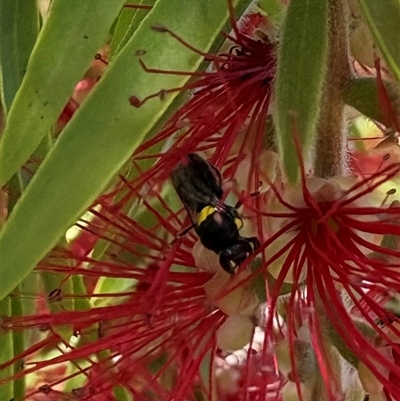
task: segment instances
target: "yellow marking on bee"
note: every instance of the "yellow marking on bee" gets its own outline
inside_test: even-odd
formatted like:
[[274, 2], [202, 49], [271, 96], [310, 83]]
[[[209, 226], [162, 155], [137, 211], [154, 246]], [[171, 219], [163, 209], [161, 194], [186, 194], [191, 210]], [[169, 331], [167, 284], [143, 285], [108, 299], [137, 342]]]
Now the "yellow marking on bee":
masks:
[[197, 219], [196, 223], [198, 226], [205, 221], [208, 216], [212, 214], [216, 211], [216, 207], [212, 206], [205, 206], [200, 212], [197, 217]]
[[235, 218], [235, 224], [238, 230], [240, 230], [243, 226], [243, 221], [239, 218]]

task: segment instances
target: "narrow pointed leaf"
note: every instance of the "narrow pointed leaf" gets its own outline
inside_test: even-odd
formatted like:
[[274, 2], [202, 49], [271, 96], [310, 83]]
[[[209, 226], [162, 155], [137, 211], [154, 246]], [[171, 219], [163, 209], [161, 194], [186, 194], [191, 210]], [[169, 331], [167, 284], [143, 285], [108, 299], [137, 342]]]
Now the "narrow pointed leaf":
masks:
[[[384, 124], [387, 128], [391, 126], [391, 122], [382, 114], [382, 106], [379, 101], [379, 96], [376, 78], [366, 77], [368, 78], [360, 78], [354, 79], [343, 89], [343, 98], [346, 103], [359, 111], [367, 117]], [[388, 82], [385, 82], [385, 86], [394, 105], [397, 103], [396, 99], [397, 97], [395, 88], [391, 86]]]
[[[8, 334], [12, 334], [13, 352], [15, 356], [22, 354], [27, 348], [26, 340], [27, 334], [21, 331], [15, 331]], [[17, 316], [19, 317], [23, 315], [24, 311], [23, 307], [24, 303], [20, 293], [19, 288], [14, 291], [14, 296], [11, 300], [11, 313], [13, 317]], [[13, 380], [13, 394], [16, 399], [24, 397], [25, 393], [25, 378], [21, 378]], [[18, 372], [22, 370], [24, 366], [25, 361], [22, 357], [14, 363], [14, 371]]]
[[383, 1], [369, 0], [359, 0], [362, 11], [369, 25], [371, 31], [374, 37], [375, 41], [384, 57], [387, 64], [392, 71], [396, 79], [400, 84], [400, 47], [399, 43], [400, 31], [400, 0], [387, 0]]
[[[13, 333], [9, 330], [0, 330], [0, 342], [1, 346], [0, 359], [0, 364], [5, 363], [13, 358], [14, 354], [13, 349]], [[8, 382], [0, 384], [0, 400], [11, 400], [14, 395], [13, 386], [13, 382]], [[0, 316], [3, 318], [10, 317], [12, 313], [11, 302], [11, 298], [7, 298], [0, 301]], [[15, 366], [11, 365], [6, 368], [0, 370], [0, 382], [4, 379], [13, 375]]]
[[3, 100], [8, 111], [25, 74], [29, 58], [39, 30], [39, 16], [37, 8], [36, 0], [28, 0], [24, 2], [16, 1], [1, 0], [1, 34], [2, 38], [1, 53], [1, 67], [3, 87]]
[[[118, 23], [116, 26], [111, 44], [110, 54], [112, 58], [117, 52], [121, 50], [136, 30], [141, 22], [148, 12], [150, 10], [146, 9], [124, 8], [119, 18]], [[142, 6], [147, 6], [151, 7], [155, 4], [156, 0], [141, 0], [138, 4]]]
[[[118, 53], [93, 91], [64, 130], [62, 135], [48, 155], [14, 209], [1, 234], [2, 270], [0, 268], [1, 298], [13, 289], [61, 238], [69, 226], [73, 224], [119, 170], [146, 136], [155, 131], [178, 93], [172, 93], [163, 100], [153, 98], [138, 109], [130, 105], [129, 98], [134, 95], [141, 99], [160, 90], [183, 85], [190, 77], [179, 75], [146, 73], [141, 66], [137, 54], [142, 55], [144, 61], [149, 67], [173, 70], [195, 71], [203, 61], [203, 57], [184, 46], [167, 33], [159, 33], [150, 28], [155, 24], [164, 24], [175, 33], [189, 40], [192, 45], [204, 51], [210, 48], [228, 19], [227, 3], [210, 0], [191, 0], [190, 7], [182, 7], [182, 0], [159, 0], [145, 18], [126, 46]], [[250, 2], [237, 1], [241, 6]]]
[[98, 49], [105, 43], [110, 27], [126, 1], [122, 0], [109, 1], [105, 0], [53, 0], [48, 20], [39, 35], [29, 61], [27, 70], [23, 81], [10, 110], [5, 130], [0, 143], [0, 158], [2, 162], [1, 187], [5, 184], [20, 168], [38, 146], [42, 139], [49, 131], [57, 119], [73, 91], [75, 85], [83, 76]]
[[133, 8], [125, 8], [121, 13], [118, 19], [118, 21], [115, 27], [112, 40], [110, 46], [110, 59], [117, 53], [118, 49], [122, 42], [131, 24], [134, 17], [138, 10]]
[[307, 158], [310, 147], [313, 143], [318, 116], [319, 107], [326, 70], [328, 19], [328, 0], [292, 0], [288, 9], [286, 19], [284, 24], [282, 41], [278, 54], [276, 89], [276, 110], [274, 118], [276, 127], [279, 150], [282, 157], [286, 174], [290, 181], [294, 182], [299, 178], [298, 169], [299, 164], [294, 142], [294, 135], [298, 135], [303, 151], [303, 157]]

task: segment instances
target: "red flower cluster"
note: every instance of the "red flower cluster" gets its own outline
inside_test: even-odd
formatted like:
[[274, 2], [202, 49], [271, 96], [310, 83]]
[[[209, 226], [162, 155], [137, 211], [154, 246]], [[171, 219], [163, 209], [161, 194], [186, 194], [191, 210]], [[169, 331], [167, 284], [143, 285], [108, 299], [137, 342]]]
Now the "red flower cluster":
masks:
[[[203, 55], [213, 65], [207, 72], [193, 74], [195, 80], [179, 90], [192, 92], [191, 97], [171, 118], [160, 132], [137, 149], [132, 158], [132, 170], [109, 194], [101, 196], [78, 226], [80, 230], [67, 249], [57, 249], [37, 266], [37, 273], [60, 275], [59, 286], [49, 293], [40, 292], [49, 306], [36, 315], [11, 318], [2, 322], [3, 330], [40, 330], [36, 343], [16, 358], [26, 360], [25, 369], [15, 374], [15, 379], [58, 366], [62, 369], [59, 381], [39, 380], [30, 396], [102, 401], [118, 399], [153, 400], [200, 400], [282, 401], [296, 394], [300, 400], [317, 399], [344, 400], [353, 392], [383, 395], [388, 400], [400, 399], [400, 321], [396, 304], [400, 286], [400, 210], [396, 189], [399, 185], [400, 163], [387, 160], [371, 172], [325, 180], [302, 173], [301, 183], [294, 187], [285, 183], [269, 133], [268, 112], [275, 69], [274, 46], [266, 40], [254, 39], [247, 23], [245, 35], [232, 19], [233, 34], [226, 37], [234, 43], [227, 53]], [[232, 277], [221, 269], [214, 254], [204, 249], [193, 234], [178, 235], [188, 224], [187, 217], [166, 179], [182, 156], [193, 151], [202, 152], [221, 169], [224, 181], [232, 186], [234, 195], [244, 202], [243, 221], [261, 239], [261, 247], [243, 263]], [[156, 27], [160, 34], [170, 34], [184, 46], [191, 46], [166, 28]], [[259, 187], [262, 182], [259, 197], [243, 197]], [[130, 102], [137, 108], [143, 103], [133, 95]], [[50, 349], [54, 352], [46, 356], [44, 352]]]

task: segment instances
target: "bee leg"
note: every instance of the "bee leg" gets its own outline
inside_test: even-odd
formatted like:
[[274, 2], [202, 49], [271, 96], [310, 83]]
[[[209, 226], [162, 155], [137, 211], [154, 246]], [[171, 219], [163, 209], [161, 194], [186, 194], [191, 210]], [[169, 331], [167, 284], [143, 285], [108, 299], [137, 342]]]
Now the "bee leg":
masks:
[[[261, 192], [259, 191], [255, 191], [257, 192], [253, 192], [247, 196], [253, 198], [261, 195]], [[234, 207], [235, 209], [239, 209], [243, 204], [243, 202], [239, 200]], [[260, 181], [260, 187], [262, 183]]]
[[253, 248], [251, 253], [253, 253], [253, 251], [259, 248], [261, 244], [260, 243], [259, 239], [256, 237], [249, 237], [244, 239], [246, 240], [252, 244], [253, 246]]
[[243, 204], [243, 202], [239, 200], [235, 205], [234, 207], [235, 209], [239, 209]]
[[194, 224], [193, 224], [188, 227], [187, 227], [178, 233], [177, 235], [171, 243], [172, 246], [176, 241], [184, 236], [193, 228], [194, 228]]
[[223, 251], [223, 252], [220, 253], [219, 258], [219, 262], [221, 266], [225, 271], [231, 275], [233, 275], [235, 270], [237, 266], [237, 264], [232, 260], [232, 256]]
[[254, 247], [254, 242], [252, 241], [258, 241], [258, 238], [254, 237], [249, 237], [251, 238], [240, 238], [241, 242], [240, 242], [242, 250], [242, 253], [246, 253], [246, 258], [251, 254], [253, 253], [253, 247], [251, 246], [251, 242], [252, 243]]

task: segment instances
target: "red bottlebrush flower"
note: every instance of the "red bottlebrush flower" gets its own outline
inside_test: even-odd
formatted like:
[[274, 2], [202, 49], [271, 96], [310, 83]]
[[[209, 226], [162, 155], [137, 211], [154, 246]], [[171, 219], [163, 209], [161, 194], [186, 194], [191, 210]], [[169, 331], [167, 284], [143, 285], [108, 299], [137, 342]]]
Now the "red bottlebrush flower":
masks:
[[[329, 349], [333, 343], [349, 362], [357, 366], [365, 366], [387, 392], [397, 399], [400, 395], [400, 369], [394, 361], [375, 349], [379, 341], [386, 341], [396, 354], [399, 350], [398, 340], [394, 342], [369, 315], [371, 310], [381, 319], [393, 314], [371, 298], [366, 290], [371, 289], [381, 293], [400, 290], [400, 250], [381, 245], [383, 237], [400, 235], [400, 208], [390, 198], [396, 191], [389, 191], [389, 196], [378, 189], [382, 184], [400, 175], [400, 163], [393, 163], [371, 176], [361, 180], [343, 177], [326, 180], [315, 177], [305, 178], [304, 171], [301, 186], [280, 191], [275, 190], [276, 199], [269, 204], [270, 228], [271, 238], [264, 245], [269, 259], [264, 267], [277, 279], [271, 294], [270, 306], [273, 310], [284, 282], [292, 284], [286, 312], [288, 317], [288, 337], [294, 340], [297, 336], [299, 326], [307, 328], [330, 399], [338, 399], [341, 377], [336, 377], [328, 356]], [[348, 304], [356, 308], [360, 320], [354, 319], [348, 310]], [[392, 324], [387, 330], [397, 337], [399, 332]], [[296, 368], [291, 376], [298, 382], [299, 372]]]
[[[25, 369], [13, 376], [19, 378], [58, 365], [69, 371], [32, 389], [30, 397], [103, 401], [132, 397], [135, 401], [212, 399], [216, 395], [222, 400], [256, 401], [307, 400], [316, 399], [343, 400], [356, 388], [396, 399], [400, 398], [399, 319], [386, 305], [389, 294], [400, 291], [400, 249], [384, 244], [400, 237], [400, 208], [390, 189], [381, 194], [382, 185], [400, 174], [400, 164], [390, 162], [368, 175], [361, 173], [359, 178], [339, 177], [327, 180], [302, 174], [302, 184], [291, 188], [280, 175], [270, 143], [265, 143], [268, 109], [275, 66], [273, 45], [246, 36], [233, 24], [235, 37], [227, 37], [237, 44], [227, 54], [203, 55], [213, 63], [213, 70], [193, 75], [199, 79], [178, 90], [194, 90], [193, 96], [169, 121], [158, 135], [141, 146], [133, 156], [133, 166], [138, 173], [135, 179], [121, 178], [122, 183], [115, 192], [99, 199], [92, 209], [93, 219], [79, 224], [82, 232], [67, 249], [57, 249], [37, 266], [37, 272], [61, 275], [59, 287], [41, 297], [60, 305], [59, 311], [7, 319], [2, 322], [2, 330], [42, 330], [39, 340], [15, 359], [26, 358]], [[191, 150], [209, 152], [211, 161], [221, 168], [224, 181], [234, 181], [236, 194], [244, 199], [243, 219], [254, 220], [261, 245], [232, 276], [221, 270], [216, 253], [206, 251], [192, 233], [180, 237], [181, 229], [187, 228], [187, 214], [171, 193], [164, 181], [180, 158]], [[151, 148], [169, 138], [175, 143], [165, 153], [148, 155]], [[152, 168], [141, 171], [142, 161], [149, 158], [159, 159]], [[241, 192], [249, 193], [261, 186], [262, 190], [258, 197], [247, 199]], [[158, 31], [174, 35], [184, 46], [190, 46], [166, 28], [156, 27]], [[74, 302], [74, 308], [62, 310], [64, 300]], [[132, 96], [131, 103], [138, 108], [143, 101]], [[72, 292], [66, 284], [70, 278], [77, 290]], [[53, 350], [53, 354], [42, 356], [40, 351]]]
[[[60, 379], [66, 381], [80, 375], [84, 378], [82, 386], [63, 391], [66, 396], [81, 399], [100, 400], [113, 399], [113, 394], [120, 386], [128, 390], [138, 400], [194, 399], [192, 394], [198, 392], [209, 396], [212, 392], [210, 377], [200, 375], [203, 369], [214, 370], [214, 357], [218, 349], [217, 331], [227, 318], [227, 314], [251, 314], [257, 306], [257, 299], [252, 300], [249, 285], [235, 291], [227, 289], [228, 300], [223, 302], [217, 292], [218, 301], [213, 299], [215, 281], [210, 284], [211, 274], [195, 270], [195, 264], [191, 250], [194, 244], [192, 237], [181, 238], [170, 247], [170, 241], [183, 225], [182, 220], [161, 197], [155, 185], [143, 199], [143, 189], [139, 184], [146, 175], [145, 171], [135, 182], [124, 181], [125, 185], [116, 196], [119, 200], [113, 205], [99, 199], [100, 211], [93, 209], [94, 219], [81, 226], [83, 233], [72, 245], [70, 250], [59, 250], [41, 263], [37, 270], [44, 273], [56, 273], [68, 276], [101, 277], [96, 289], [89, 290], [94, 307], [90, 310], [68, 311], [13, 319], [3, 324], [4, 329], [12, 328], [16, 330], [40, 327], [52, 328], [52, 334], [46, 344], [58, 349], [59, 355], [47, 360], [32, 359], [41, 344], [32, 347], [24, 353], [28, 361], [25, 371], [18, 373], [18, 377], [58, 364], [75, 364], [75, 372]], [[229, 78], [240, 83], [242, 91], [243, 116], [236, 122], [233, 103], [228, 107], [220, 102], [224, 95], [223, 85], [218, 85], [218, 77], [227, 76], [228, 66], [209, 73], [220, 99], [213, 107], [226, 115], [224, 125], [231, 131], [231, 144], [224, 149], [223, 137], [219, 131], [223, 126], [215, 121], [215, 130], [208, 132], [202, 125], [194, 103], [187, 107], [193, 125], [197, 131], [202, 130], [201, 138], [192, 140], [187, 134], [185, 146], [196, 146], [209, 139], [211, 146], [219, 142], [224, 152], [228, 152], [246, 119], [243, 113], [253, 112], [246, 130], [253, 135], [258, 131], [258, 140], [262, 138], [270, 93], [270, 71], [257, 59], [258, 66], [246, 73], [248, 53], [215, 57], [218, 62], [231, 63], [236, 70]], [[140, 213], [146, 212], [146, 220], [140, 224], [140, 214], [133, 219], [127, 216], [126, 205], [130, 198], [139, 198], [142, 204]], [[106, 243], [101, 259], [87, 255], [94, 236]], [[56, 328], [71, 325], [77, 339], [66, 343]], [[258, 386], [254, 391], [263, 391], [262, 382], [277, 381], [275, 370], [271, 378], [268, 371], [255, 379]], [[112, 280], [126, 280], [126, 292], [112, 291]], [[61, 285], [57, 302], [72, 298], [79, 302], [79, 298], [64, 291]], [[267, 98], [252, 97], [253, 104], [244, 104], [259, 86]], [[171, 163], [169, 153], [164, 154], [154, 171], [160, 171], [165, 162]], [[248, 323], [244, 335], [247, 340], [254, 326], [249, 317], [245, 317]], [[236, 169], [234, 160], [224, 174], [233, 177]], [[241, 368], [240, 388], [246, 382], [246, 369]], [[222, 284], [217, 280], [216, 287], [221, 289], [229, 276], [224, 275]], [[161, 210], [152, 206], [154, 199], [161, 203]], [[225, 313], [213, 304], [227, 309]], [[260, 72], [266, 75], [261, 79], [257, 76]], [[34, 393], [39, 393], [44, 389], [36, 389]], [[213, 97], [208, 95], [211, 106]], [[50, 394], [53, 389], [45, 387]], [[261, 49], [265, 45], [257, 42]], [[245, 396], [246, 388], [240, 392]], [[271, 54], [265, 55], [269, 61]]]
[[[171, 148], [165, 152], [154, 168], [142, 174], [140, 178], [131, 184], [136, 190], [151, 179], [157, 182], [163, 181], [182, 156], [191, 151], [208, 151], [213, 149], [212, 162], [218, 166], [226, 165], [229, 156], [232, 164], [228, 179], [233, 179], [238, 166], [247, 155], [250, 161], [250, 166], [245, 167], [253, 174], [264, 149], [268, 149], [272, 145], [265, 143], [266, 124], [273, 80], [275, 72], [275, 48], [271, 43], [245, 35], [238, 28], [235, 21], [231, 19], [234, 36], [226, 35], [227, 39], [233, 43], [228, 52], [216, 55], [204, 54], [205, 59], [212, 62], [212, 69], [202, 73], [190, 73], [196, 80], [182, 88], [163, 90], [145, 99], [139, 99], [133, 94], [129, 102], [135, 107], [139, 107], [144, 102], [155, 96], [165, 96], [168, 92], [188, 90], [193, 91], [193, 97], [175, 113], [160, 132], [137, 149], [133, 157], [138, 164], [144, 159], [159, 158], [159, 154], [149, 155], [149, 149], [169, 138], [174, 139]], [[152, 27], [162, 34], [170, 34], [185, 46], [197, 51], [181, 38], [177, 36], [166, 27]], [[150, 73], [188, 74], [180, 71], [166, 71], [154, 70], [143, 64], [143, 68]], [[253, 187], [258, 190], [259, 178], [255, 177]]]

